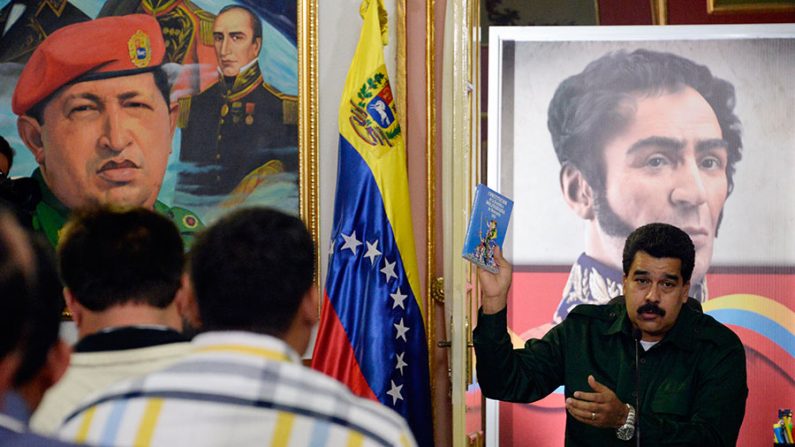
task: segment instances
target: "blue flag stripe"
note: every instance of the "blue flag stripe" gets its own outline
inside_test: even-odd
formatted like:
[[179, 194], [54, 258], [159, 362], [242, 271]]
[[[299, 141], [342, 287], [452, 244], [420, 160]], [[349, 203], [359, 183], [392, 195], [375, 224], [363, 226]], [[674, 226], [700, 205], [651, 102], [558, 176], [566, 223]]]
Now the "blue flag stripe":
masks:
[[[380, 401], [403, 415], [413, 428], [427, 427], [424, 431], [430, 430], [430, 393], [428, 381], [428, 358], [424, 324], [418, 303], [409, 285], [390, 223], [386, 217], [382, 196], [370, 169], [360, 155], [345, 138], [340, 137], [339, 166], [332, 238], [333, 248], [326, 285], [327, 294], [345, 329], [366, 379]], [[395, 400], [388, 392], [400, 385], [401, 400]], [[356, 251], [346, 247], [346, 238], [352, 238], [355, 232], [356, 242], [352, 242]], [[395, 325], [408, 328], [403, 339]], [[406, 363], [400, 372], [399, 363]], [[418, 440], [423, 436], [415, 431]], [[397, 295], [398, 305], [392, 295]]]

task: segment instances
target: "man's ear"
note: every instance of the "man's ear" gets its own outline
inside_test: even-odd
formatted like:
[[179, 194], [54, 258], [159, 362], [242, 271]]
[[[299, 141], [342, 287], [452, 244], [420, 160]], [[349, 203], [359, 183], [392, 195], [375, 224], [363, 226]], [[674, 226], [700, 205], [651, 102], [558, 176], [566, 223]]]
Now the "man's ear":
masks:
[[254, 39], [256, 47], [257, 47], [255, 53], [257, 56], [258, 59], [262, 46], [262, 38], [260, 37]]
[[313, 284], [306, 293], [301, 304], [299, 311], [302, 320], [310, 325], [314, 325], [317, 322], [319, 314], [318, 293], [317, 287]]
[[82, 322], [83, 316], [82, 308], [77, 301], [71, 291], [68, 287], [63, 287], [63, 295], [65, 300], [66, 306], [76, 326], [79, 328]]
[[2, 395], [12, 387], [14, 377], [21, 361], [21, 356], [19, 351], [15, 349], [4, 356], [0, 358], [0, 395]]
[[201, 321], [198, 306], [196, 300], [195, 293], [188, 273], [184, 273], [181, 278], [181, 285], [175, 296], [174, 301], [179, 315], [194, 328], [199, 328], [201, 325]]
[[682, 303], [687, 303], [689, 297], [689, 293], [690, 283], [688, 280], [683, 286], [681, 300]]
[[56, 344], [52, 347], [48, 353], [46, 368], [47, 372], [45, 387], [48, 388], [56, 384], [63, 376], [69, 364], [71, 353], [71, 349], [63, 340], [59, 338]]
[[170, 136], [173, 138], [177, 124], [179, 115], [179, 101], [175, 101], [169, 105], [169, 122]]
[[580, 170], [570, 163], [564, 163], [560, 172], [560, 184], [564, 199], [569, 207], [582, 219], [590, 220], [594, 219], [594, 207], [593, 192], [591, 187]]
[[45, 160], [44, 148], [42, 141], [42, 135], [41, 124], [35, 119], [27, 115], [18, 116], [17, 124], [18, 132], [23, 142], [31, 152], [39, 165], [43, 165]]

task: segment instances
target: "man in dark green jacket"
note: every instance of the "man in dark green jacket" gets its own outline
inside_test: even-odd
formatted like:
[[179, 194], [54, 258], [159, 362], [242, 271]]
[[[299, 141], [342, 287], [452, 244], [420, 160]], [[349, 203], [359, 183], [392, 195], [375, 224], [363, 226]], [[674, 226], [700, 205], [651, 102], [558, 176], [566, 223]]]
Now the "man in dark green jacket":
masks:
[[514, 350], [506, 329], [506, 304], [512, 269], [501, 253], [495, 255], [500, 271], [496, 275], [479, 269], [483, 305], [474, 334], [478, 379], [484, 395], [490, 398], [514, 402], [533, 402], [548, 395], [561, 385], [565, 387], [567, 416], [566, 446], [591, 445], [595, 446], [632, 445], [641, 437], [643, 446], [671, 445], [708, 446], [735, 446], [744, 414], [747, 395], [745, 353], [739, 338], [725, 326], [686, 303], [695, 255], [693, 243], [687, 234], [674, 226], [655, 223], [638, 228], [627, 239], [623, 254], [623, 283], [625, 295], [605, 305], [580, 305], [541, 339], [528, 340], [524, 348]]

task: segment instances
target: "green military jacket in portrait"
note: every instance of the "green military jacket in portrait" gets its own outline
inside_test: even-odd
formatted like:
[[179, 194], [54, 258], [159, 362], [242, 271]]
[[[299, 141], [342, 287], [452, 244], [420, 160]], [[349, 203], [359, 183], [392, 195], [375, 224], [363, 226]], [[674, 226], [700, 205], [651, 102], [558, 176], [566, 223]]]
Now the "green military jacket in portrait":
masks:
[[[36, 169], [30, 177], [38, 183], [41, 194], [41, 199], [35, 206], [31, 223], [33, 230], [43, 234], [52, 246], [56, 247], [60, 237], [60, 233], [69, 216], [69, 209], [58, 200], [43, 180], [40, 170]], [[184, 242], [186, 249], [190, 247], [196, 235], [204, 226], [198, 215], [186, 209], [179, 207], [170, 207], [157, 200], [154, 205], [155, 211], [171, 219], [177, 227]]]
[[[642, 446], [735, 446], [744, 414], [747, 395], [745, 352], [739, 338], [730, 330], [712, 318], [684, 305], [676, 323], [663, 339], [647, 351], [640, 350], [640, 431]], [[635, 405], [635, 344], [623, 299], [616, 303], [604, 305], [580, 305], [541, 339], [530, 339], [522, 349], [514, 350], [506, 329], [506, 309], [490, 316], [480, 312], [474, 335], [478, 381], [485, 397], [513, 402], [533, 402], [546, 396], [563, 384], [567, 399], [576, 391], [592, 392], [587, 382], [588, 374], [615, 392], [620, 401]], [[635, 444], [635, 439], [620, 441], [613, 428], [598, 428], [582, 423], [567, 414], [566, 427], [566, 446], [627, 446]], [[519, 428], [531, 432], [533, 426]]]

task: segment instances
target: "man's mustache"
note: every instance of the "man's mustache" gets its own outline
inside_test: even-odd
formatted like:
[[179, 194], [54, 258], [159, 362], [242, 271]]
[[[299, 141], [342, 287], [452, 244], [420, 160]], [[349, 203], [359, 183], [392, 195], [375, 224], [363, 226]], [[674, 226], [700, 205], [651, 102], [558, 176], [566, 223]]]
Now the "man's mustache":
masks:
[[657, 304], [653, 303], [646, 303], [638, 308], [637, 311], [638, 314], [647, 313], [651, 313], [656, 314], [664, 318], [666, 311], [658, 306]]

